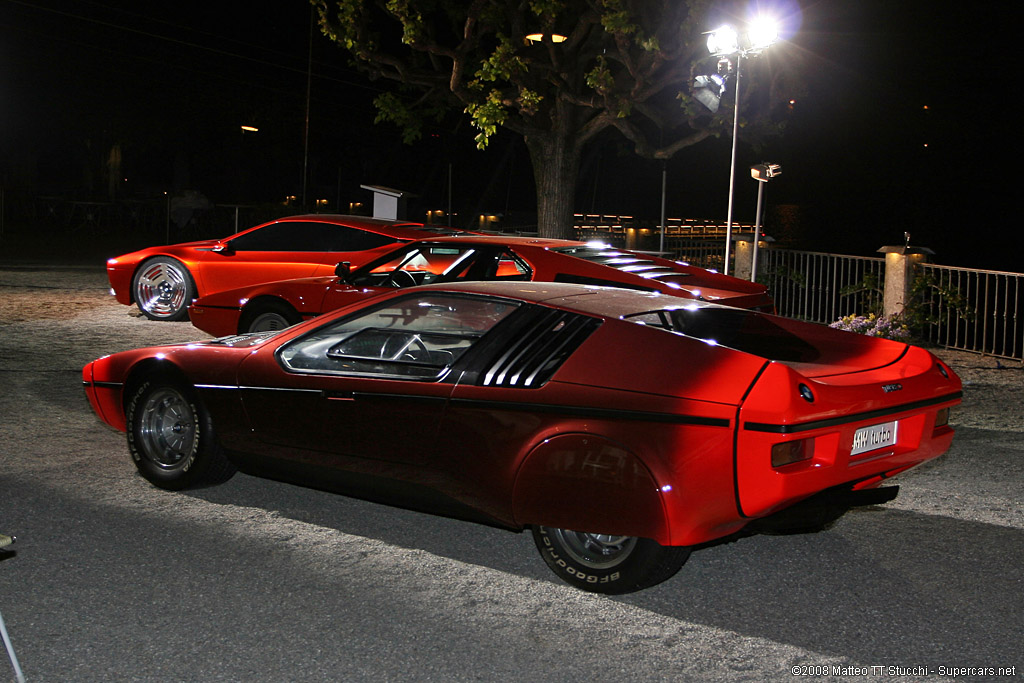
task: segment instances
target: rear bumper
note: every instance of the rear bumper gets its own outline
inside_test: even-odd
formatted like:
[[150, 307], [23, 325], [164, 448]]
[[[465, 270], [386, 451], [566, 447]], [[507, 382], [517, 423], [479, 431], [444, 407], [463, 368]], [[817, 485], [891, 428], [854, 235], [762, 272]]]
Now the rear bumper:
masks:
[[[748, 518], [758, 518], [771, 514], [825, 490], [847, 485], [860, 489], [876, 486], [885, 479], [941, 455], [949, 449], [954, 433], [952, 427], [937, 422], [939, 412], [961, 403], [958, 392], [884, 414], [876, 413], [800, 426], [778, 426], [744, 423], [739, 426], [736, 457], [736, 496], [740, 514]], [[896, 422], [896, 443], [857, 454], [852, 453], [857, 430], [888, 422]], [[771, 452], [773, 444], [809, 439], [813, 449], [810, 459], [777, 467], [772, 467]]]

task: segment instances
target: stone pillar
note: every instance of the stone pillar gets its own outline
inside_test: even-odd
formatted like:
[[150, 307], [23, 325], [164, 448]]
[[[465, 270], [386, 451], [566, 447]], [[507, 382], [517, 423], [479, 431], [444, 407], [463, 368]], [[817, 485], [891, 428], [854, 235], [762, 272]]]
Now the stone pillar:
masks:
[[883, 314], [890, 315], [903, 312], [909, 297], [915, 274], [915, 266], [920, 263], [928, 262], [930, 256], [935, 253], [926, 247], [914, 247], [909, 246], [887, 246], [880, 248], [877, 252], [885, 254], [884, 290], [883, 297]]
[[630, 250], [638, 250], [638, 229], [631, 227], [625, 229], [625, 249]]
[[735, 277], [744, 280], [750, 280], [753, 258], [753, 233], [746, 233], [738, 234], [734, 233], [735, 242], [734, 247], [734, 252], [735, 256], [734, 267], [730, 274]]

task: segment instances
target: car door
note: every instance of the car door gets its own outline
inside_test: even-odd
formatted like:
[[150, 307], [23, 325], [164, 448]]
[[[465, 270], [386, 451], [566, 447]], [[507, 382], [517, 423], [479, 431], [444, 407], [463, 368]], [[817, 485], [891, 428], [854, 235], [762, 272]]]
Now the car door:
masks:
[[239, 382], [253, 438], [279, 454], [312, 463], [345, 468], [352, 459], [399, 464], [422, 464], [434, 458], [438, 428], [454, 383], [451, 369], [492, 327], [518, 307], [506, 300], [431, 291], [392, 298], [326, 324], [282, 345], [275, 353], [263, 353], [242, 364]]
[[368, 259], [380, 249], [395, 244], [397, 239], [347, 226], [313, 221], [279, 221], [240, 235], [228, 241], [226, 249], [210, 254], [199, 267], [205, 293], [214, 292], [271, 281], [330, 274], [338, 262], [345, 261], [361, 263]]

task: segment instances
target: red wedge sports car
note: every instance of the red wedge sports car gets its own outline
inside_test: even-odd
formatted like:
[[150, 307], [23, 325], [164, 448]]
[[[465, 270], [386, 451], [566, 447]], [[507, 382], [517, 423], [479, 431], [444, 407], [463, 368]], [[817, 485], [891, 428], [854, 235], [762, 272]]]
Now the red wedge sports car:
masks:
[[775, 307], [764, 286], [658, 257], [616, 249], [603, 244], [520, 237], [466, 236], [425, 240], [398, 246], [351, 273], [275, 282], [220, 292], [197, 299], [188, 312], [195, 326], [216, 336], [255, 331], [273, 331], [394, 288], [457, 281], [548, 281], [609, 286], [661, 292], [689, 299], [696, 299], [771, 312]]
[[443, 227], [354, 216], [316, 214], [293, 216], [272, 221], [221, 239], [152, 247], [107, 260], [107, 271], [113, 295], [124, 305], [137, 304], [146, 317], [156, 320], [183, 320], [187, 318], [187, 307], [195, 297], [228, 289], [276, 280], [332, 273], [340, 260], [360, 265], [398, 244], [432, 236], [457, 234], [461, 231]]
[[680, 569], [693, 547], [753, 526], [800, 532], [824, 528], [852, 506], [890, 501], [897, 487], [878, 488], [894, 475], [943, 453], [952, 443], [949, 410], [961, 400], [961, 381], [946, 365], [922, 348], [755, 312], [653, 293], [561, 283], [464, 282], [389, 291], [285, 330], [123, 352], [93, 361], [82, 370], [88, 399], [102, 420], [127, 433], [128, 448], [141, 475], [160, 488], [179, 489], [224, 481], [237, 469], [406, 506], [486, 521], [513, 530], [531, 529], [543, 559], [564, 580], [583, 589], [607, 593], [631, 592], [666, 579]]

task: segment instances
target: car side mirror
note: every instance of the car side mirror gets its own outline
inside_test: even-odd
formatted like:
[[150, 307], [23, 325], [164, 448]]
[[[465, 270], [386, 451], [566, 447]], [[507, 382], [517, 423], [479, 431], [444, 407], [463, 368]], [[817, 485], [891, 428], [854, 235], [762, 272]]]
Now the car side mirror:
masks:
[[335, 268], [335, 273], [343, 282], [347, 282], [348, 278], [351, 273], [351, 262], [339, 262]]
[[235, 251], [229, 242], [219, 242], [213, 246], [212, 251], [216, 253], [227, 255], [232, 255]]

